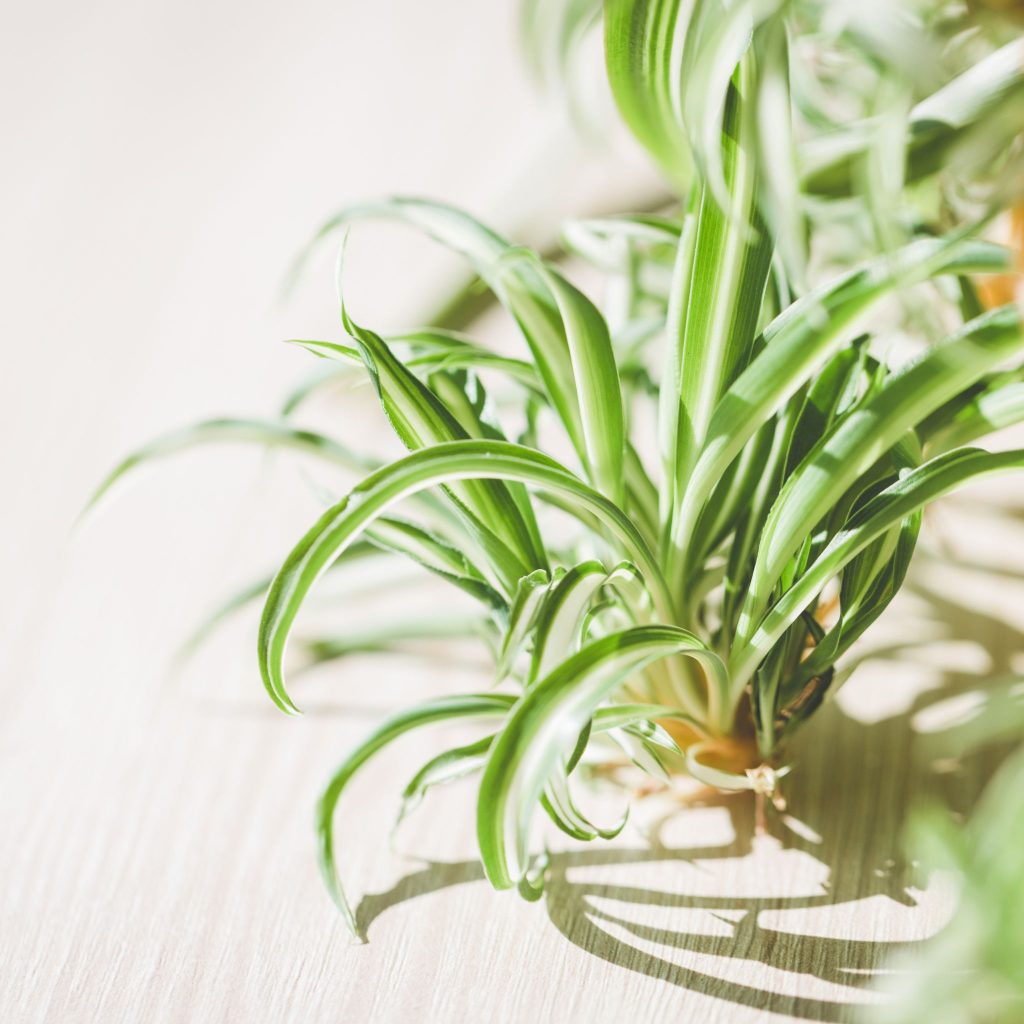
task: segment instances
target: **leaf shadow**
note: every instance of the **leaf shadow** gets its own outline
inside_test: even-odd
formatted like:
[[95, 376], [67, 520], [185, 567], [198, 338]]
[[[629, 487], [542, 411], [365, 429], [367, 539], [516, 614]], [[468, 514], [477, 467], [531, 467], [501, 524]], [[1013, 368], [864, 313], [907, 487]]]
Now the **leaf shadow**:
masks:
[[[953, 774], [938, 774], [914, 746], [912, 721], [920, 710], [950, 696], [980, 687], [980, 678], [968, 672], [945, 670], [939, 685], [915, 696], [901, 713], [867, 724], [846, 716], [833, 700], [825, 704], [794, 744], [793, 759], [798, 767], [788, 782], [786, 814], [769, 814], [767, 835], [756, 836], [754, 798], [749, 794], [710, 796], [698, 806], [722, 809], [731, 824], [731, 840], [717, 844], [662, 842], [656, 828], [647, 845], [612, 845], [552, 852], [543, 896], [549, 920], [569, 943], [610, 964], [739, 1006], [811, 1021], [840, 1022], [854, 1019], [870, 998], [862, 990], [897, 949], [923, 939], [921, 933], [907, 939], [904, 908], [916, 908], [929, 880], [903, 856], [902, 829], [916, 802], [929, 794], [953, 798], [958, 810], [969, 811], [1006, 749], [996, 746], [967, 758]], [[1007, 667], [1010, 652], [1024, 647], [1024, 635], [1004, 622], [921, 586], [913, 587], [949, 638], [982, 639], [992, 653], [993, 668]], [[485, 879], [478, 861], [432, 862], [400, 879], [392, 889], [364, 896], [356, 917], [364, 935], [379, 916], [406, 900]], [[697, 873], [725, 869], [755, 875], [781, 867], [796, 854], [812, 858], [814, 883], [791, 895], [768, 880], [765, 894], [707, 892]], [[817, 913], [815, 931], [835, 913], [833, 934], [801, 933], [778, 926], [789, 910]], [[645, 864], [668, 883], [656, 888], [628, 884], [627, 867]], [[735, 980], [736, 969], [713, 970], [727, 961], [743, 962], [755, 977], [772, 979], [775, 988]], [[887, 660], [912, 660], [920, 647], [879, 649]], [[697, 928], [665, 927], [666, 907]], [[694, 802], [667, 815], [685, 820]], [[845, 923], [859, 914], [855, 935]], [[805, 994], [815, 987], [829, 996]]]

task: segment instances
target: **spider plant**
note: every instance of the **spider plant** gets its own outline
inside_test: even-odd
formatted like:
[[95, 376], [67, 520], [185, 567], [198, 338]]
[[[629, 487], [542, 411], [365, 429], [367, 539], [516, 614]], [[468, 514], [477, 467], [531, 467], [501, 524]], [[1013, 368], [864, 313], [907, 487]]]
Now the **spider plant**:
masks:
[[[1024, 50], [1003, 28], [977, 33], [950, 78], [937, 84], [899, 76], [886, 49], [849, 26], [824, 32], [822, 5], [752, 2], [607, 0], [603, 20], [608, 79], [622, 117], [664, 170], [678, 198], [661, 213], [569, 223], [564, 246], [608, 278], [601, 303], [574, 284], [568, 267], [508, 241], [460, 209], [403, 196], [346, 207], [323, 227], [317, 244], [372, 218], [402, 221], [464, 257], [519, 329], [521, 351], [507, 356], [441, 324], [386, 337], [354, 319], [338, 284], [342, 338], [296, 343], [334, 365], [337, 378], [367, 375], [406, 456], [376, 465], [338, 439], [293, 425], [310, 387], [290, 395], [281, 419], [210, 421], [153, 443], [116, 468], [100, 492], [136, 463], [199, 443], [234, 439], [295, 448], [365, 475], [301, 536], [272, 578], [241, 597], [265, 593], [257, 660], [267, 691], [279, 709], [298, 713], [286, 680], [286, 652], [297, 618], [323, 574], [373, 550], [402, 555], [471, 595], [494, 654], [493, 689], [438, 697], [389, 717], [346, 757], [321, 797], [316, 817], [326, 883], [353, 931], [357, 924], [338, 880], [334, 822], [340, 799], [354, 774], [397, 737], [437, 722], [471, 718], [485, 727], [479, 740], [438, 754], [414, 773], [403, 797], [408, 807], [434, 785], [473, 773], [479, 778], [476, 819], [480, 856], [491, 884], [535, 895], [543, 881], [543, 859], [531, 862], [531, 828], [539, 812], [576, 840], [614, 837], [625, 822], [595, 823], [579, 807], [571, 785], [585, 763], [630, 763], [667, 783], [683, 773], [716, 787], [771, 795], [786, 767], [787, 743], [830, 691], [837, 661], [887, 606], [903, 582], [928, 503], [981, 476], [1024, 467], [1024, 450], [987, 451], [972, 442], [1024, 418], [1024, 333], [1016, 304], [985, 306], [974, 277], [1012, 272], [1013, 252], [982, 237], [1012, 199], [1019, 169], [1019, 129], [1005, 117], [1024, 89]], [[864, 102], [843, 120], [832, 108], [838, 72], [818, 72], [800, 45], [811, 38], [858, 70]], [[571, 25], [589, 25], [596, 4], [569, 5]], [[879, 96], [903, 99], [896, 134]], [[896, 338], [916, 340], [913, 358], [897, 357]], [[996, 157], [968, 160], [980, 135]], [[902, 7], [912, 30], [924, 16]], [[957, 22], [939, 27], [959, 40]]]

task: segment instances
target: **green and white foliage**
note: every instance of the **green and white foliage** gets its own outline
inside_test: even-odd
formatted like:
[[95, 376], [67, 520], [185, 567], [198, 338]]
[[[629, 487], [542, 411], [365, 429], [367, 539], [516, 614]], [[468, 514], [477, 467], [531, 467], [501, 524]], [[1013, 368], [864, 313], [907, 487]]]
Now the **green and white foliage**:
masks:
[[[229, 440], [297, 448], [362, 475], [297, 541], [273, 579], [241, 596], [264, 595], [257, 659], [269, 696], [284, 712], [298, 712], [288, 685], [286, 652], [296, 621], [324, 573], [368, 552], [407, 559], [475, 598], [480, 616], [465, 629], [486, 637], [494, 654], [494, 691], [444, 696], [394, 714], [343, 761], [321, 800], [317, 819], [323, 870], [350, 927], [357, 928], [336, 873], [336, 809], [350, 778], [391, 741], [413, 729], [458, 718], [480, 721], [480, 739], [437, 755], [411, 775], [403, 808], [452, 778], [478, 777], [477, 832], [484, 869], [493, 885], [535, 895], [543, 873], [530, 869], [534, 822], [541, 814], [581, 841], [614, 835], [622, 823], [594, 824], [578, 806], [570, 785], [580, 763], [629, 762], [665, 781], [686, 770], [724, 788], [761, 789], [784, 767], [786, 743], [829, 691], [837, 661], [888, 605], [904, 580], [928, 503], [979, 476], [1024, 468], [1024, 452], [974, 448], [986, 434], [1024, 419], [1024, 332], [1017, 306], [983, 304], [973, 280], [1011, 271], [1015, 254], [985, 239], [990, 224], [1018, 195], [1022, 134], [1006, 113], [1023, 95], [1022, 43], [1006, 25], [891, 4], [887, 33], [875, 32], [853, 5], [754, 0], [605, 0], [603, 26], [609, 84], [624, 120], [662, 168], [674, 194], [658, 214], [578, 221], [564, 226], [565, 251], [592, 264], [608, 284], [601, 297], [585, 294], [566, 266], [508, 241], [461, 210], [420, 199], [392, 198], [346, 207], [321, 229], [318, 245], [380, 218], [400, 222], [461, 256], [514, 323], [521, 345], [510, 356], [441, 323], [387, 338], [354, 320], [341, 300], [338, 338], [299, 342], [336, 375], [365, 374], [407, 455], [382, 465], [353, 452], [356, 437], [328, 437], [292, 426], [314, 383], [292, 393], [279, 420], [212, 421], [156, 442], [130, 457], [103, 486], [140, 461], [201, 442]], [[602, 20], [598, 4], [528, 4], [527, 35], [552, 31], [542, 60], [556, 60]], [[927, 68], [898, 60], [901, 37], [912, 56], [934, 55]], [[413, 627], [395, 622], [395, 643]]]
[[943, 929], [919, 948], [896, 953], [876, 985], [888, 998], [860, 1016], [868, 1024], [913, 1024], [925, 1020], [939, 1024], [1016, 1024], [1024, 1011], [1024, 916], [1019, 897], [1024, 888], [1024, 847], [1020, 840], [1024, 803], [1024, 679], [1014, 676], [990, 681], [967, 710], [961, 696], [959, 713], [951, 716], [947, 706], [943, 728], [929, 734], [927, 748], [934, 758], [966, 759], [1014, 741], [1016, 745], [993, 775], [966, 821], [959, 821], [936, 800], [915, 809], [910, 819], [907, 838], [908, 854], [929, 870], [940, 869], [960, 878], [959, 905]]

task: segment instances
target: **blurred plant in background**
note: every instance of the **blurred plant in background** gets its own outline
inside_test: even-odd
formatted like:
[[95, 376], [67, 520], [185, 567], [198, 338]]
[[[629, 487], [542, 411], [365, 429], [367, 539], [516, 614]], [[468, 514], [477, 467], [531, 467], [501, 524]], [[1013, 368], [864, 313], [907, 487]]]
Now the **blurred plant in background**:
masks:
[[1016, 747], [1004, 761], [966, 821], [954, 819], [948, 811], [935, 803], [922, 808], [912, 821], [907, 839], [909, 852], [929, 870], [945, 870], [959, 877], [961, 888], [956, 910], [948, 926], [922, 947], [894, 957], [880, 987], [893, 1001], [864, 1015], [865, 1020], [881, 1024], [1014, 1024], [1024, 1018], [1024, 754], [1024, 680], [1016, 678], [1006, 681], [994, 681], [958, 712], [954, 723], [928, 737], [927, 751], [937, 759], [955, 762], [989, 745], [1018, 742]]

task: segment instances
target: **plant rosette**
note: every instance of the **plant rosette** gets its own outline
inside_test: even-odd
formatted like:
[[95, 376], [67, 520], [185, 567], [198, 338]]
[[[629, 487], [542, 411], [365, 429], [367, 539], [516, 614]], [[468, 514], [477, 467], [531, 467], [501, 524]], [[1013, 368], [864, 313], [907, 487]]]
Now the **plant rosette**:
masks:
[[[468, 594], [479, 614], [444, 628], [399, 620], [372, 636], [303, 641], [306, 657], [322, 661], [358, 649], [385, 650], [411, 637], [466, 635], [484, 639], [494, 655], [493, 690], [440, 696], [392, 714], [345, 758], [323, 793], [316, 815], [321, 863], [328, 886], [353, 932], [357, 926], [337, 873], [336, 809], [353, 775], [396, 738], [435, 723], [463, 720], [481, 729], [476, 741], [440, 752], [415, 772], [401, 797], [405, 810], [444, 781], [477, 775], [476, 835], [485, 872], [494, 887], [535, 895], [544, 871], [531, 862], [531, 827], [540, 813], [576, 840], [610, 838], [623, 826], [595, 825], [579, 807], [572, 788], [581, 764], [628, 764], [662, 783], [684, 774], [718, 789], [752, 791], [763, 803], [779, 801], [787, 743], [834, 688], [837, 662], [887, 607], [905, 579], [927, 504], [982, 476], [1024, 468], [1024, 450], [988, 451], [975, 442], [1024, 418], [1021, 313], [1004, 285], [1019, 255], [985, 238], [1016, 201], [1021, 172], [1019, 106], [1024, 96], [1024, 47], [1004, 31], [978, 28], [967, 48], [961, 22], [912, 23], [908, 46], [936, 45], [944, 81], [904, 75], [878, 34], [828, 30], [821, 4], [737, 3], [608, 0], [603, 9], [607, 74], [622, 117], [672, 181], [676, 196], [659, 214], [575, 221], [565, 229], [565, 250], [594, 264], [608, 283], [600, 305], [572, 282], [565, 266], [508, 241], [460, 209], [402, 196], [345, 208], [323, 226], [317, 245], [369, 220], [398, 220], [461, 255], [518, 329], [520, 349], [507, 356], [441, 324], [385, 337], [355, 321], [339, 289], [341, 338], [299, 341], [327, 370], [289, 396], [280, 418], [211, 420], [153, 442], [117, 466], [99, 493], [137, 464], [209, 442], [238, 441], [296, 450], [361, 476], [298, 540], [275, 575], [234, 596], [214, 618], [262, 596], [257, 660], [268, 694], [284, 712], [298, 712], [286, 682], [286, 652], [298, 616], [324, 576], [363, 560], [400, 556]], [[336, 437], [295, 425], [308, 397], [322, 382], [371, 381], [385, 418], [408, 453], [383, 464]], [[855, 74], [830, 78], [836, 60]]]

